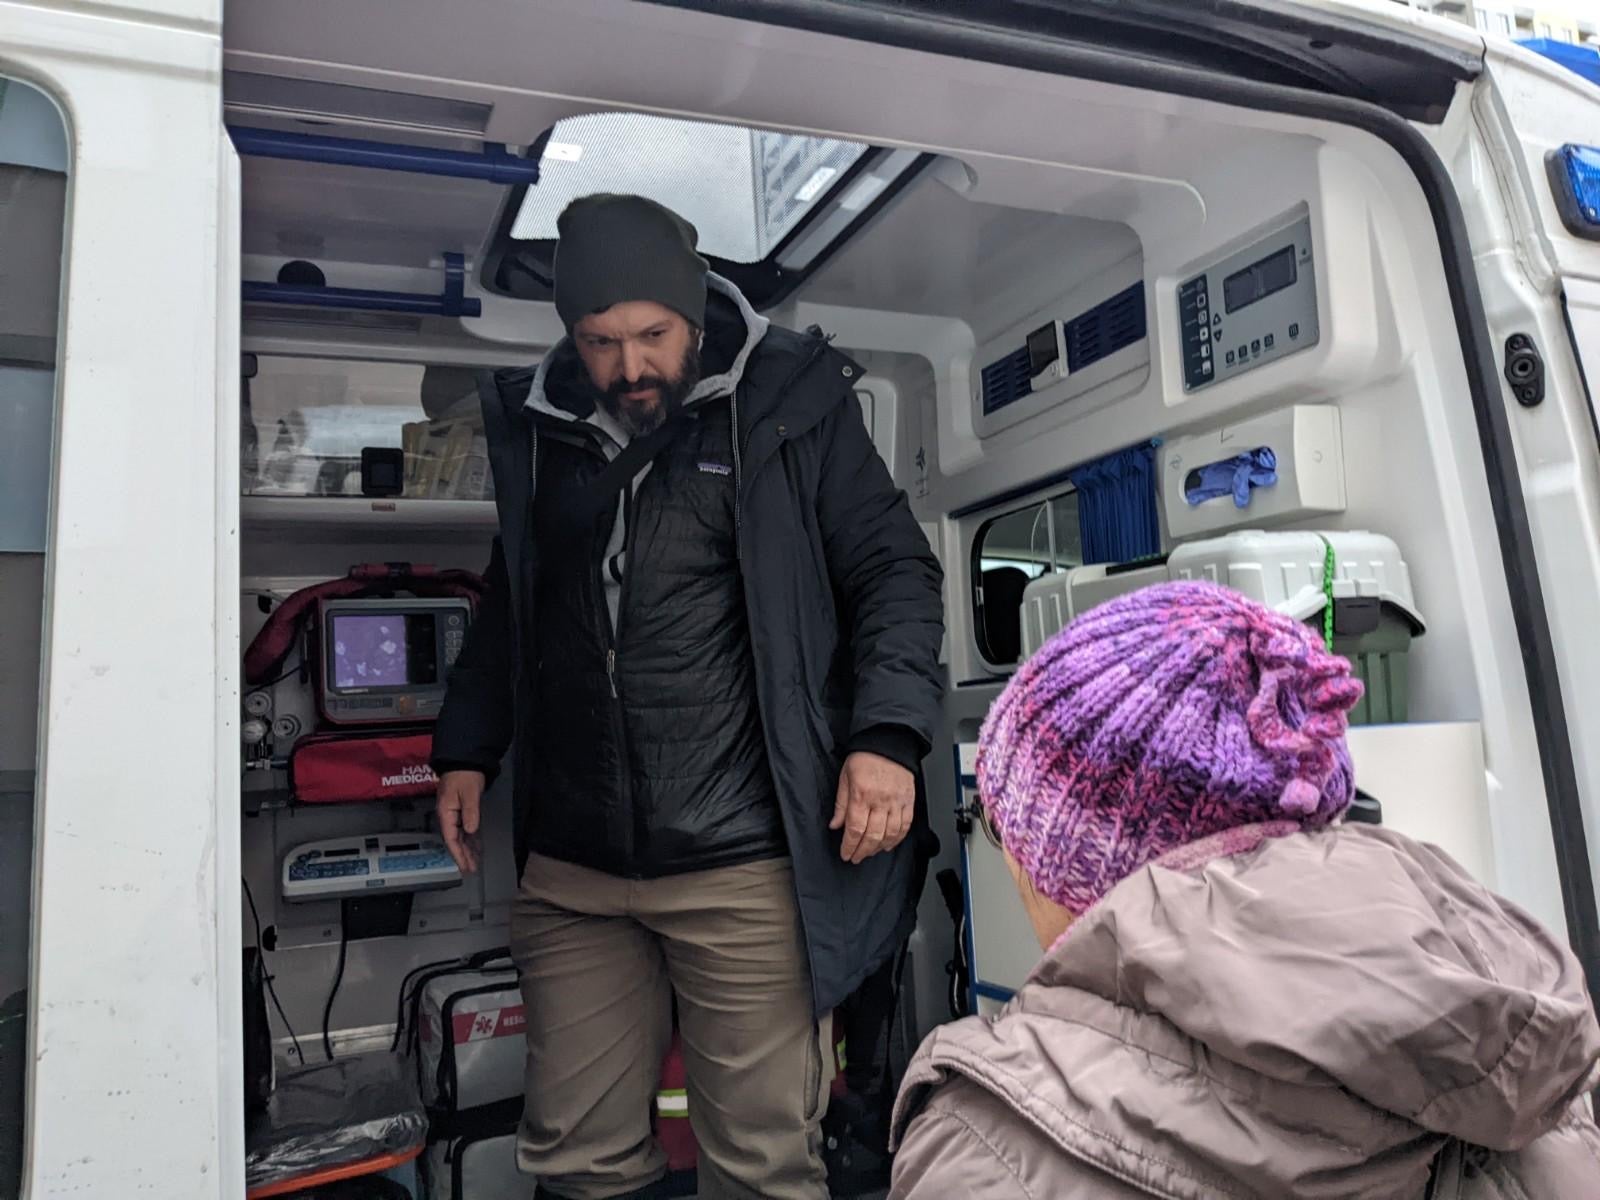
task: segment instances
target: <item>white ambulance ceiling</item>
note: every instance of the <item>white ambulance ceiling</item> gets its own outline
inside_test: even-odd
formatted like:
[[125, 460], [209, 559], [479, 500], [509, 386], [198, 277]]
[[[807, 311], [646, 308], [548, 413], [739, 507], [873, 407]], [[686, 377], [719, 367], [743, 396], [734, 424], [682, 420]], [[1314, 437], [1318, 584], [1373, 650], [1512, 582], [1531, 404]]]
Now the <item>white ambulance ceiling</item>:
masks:
[[[991, 67], [622, 0], [480, 0], [458, 6], [418, 0], [231, 0], [224, 33], [228, 123], [471, 150], [491, 141], [522, 149], [567, 117], [627, 110], [737, 122], [758, 128], [931, 151], [969, 164], [976, 183], [959, 196], [925, 174], [864, 234], [806, 285], [806, 297], [896, 310], [955, 314], [969, 311], [976, 280], [1001, 276], [1011, 249], [1039, 244], [1061, 252], [1089, 241], [1110, 255], [1136, 244], [1122, 225], [1171, 237], [1205, 223], [1205, 200], [1188, 182], [1239, 141], [1238, 113], [1098, 84]], [[374, 170], [246, 159], [243, 245], [248, 255], [422, 268], [449, 250], [481, 262], [512, 189], [496, 185]], [[1277, 138], [1268, 120], [1250, 120], [1257, 148]]]
[[[891, 210], [808, 280], [798, 295], [806, 301], [821, 304], [911, 312], [974, 321], [979, 315], [997, 331], [1078, 279], [1094, 277], [1139, 250], [1139, 240], [1126, 225], [970, 201], [935, 180], [925, 180], [908, 191]], [[1052, 281], [1039, 270], [1042, 263], [1062, 263], [1065, 278]], [[980, 338], [993, 330], [979, 326]]]

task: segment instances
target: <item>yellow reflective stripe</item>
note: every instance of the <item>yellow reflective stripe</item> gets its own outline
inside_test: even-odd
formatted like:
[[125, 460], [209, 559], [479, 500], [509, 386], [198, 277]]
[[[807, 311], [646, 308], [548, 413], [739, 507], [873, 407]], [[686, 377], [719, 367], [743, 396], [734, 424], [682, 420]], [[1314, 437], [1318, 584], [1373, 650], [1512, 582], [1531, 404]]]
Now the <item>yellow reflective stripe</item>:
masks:
[[686, 1089], [665, 1089], [658, 1092], [656, 1102], [658, 1111], [661, 1115], [677, 1117], [687, 1116], [688, 1110], [688, 1101]]

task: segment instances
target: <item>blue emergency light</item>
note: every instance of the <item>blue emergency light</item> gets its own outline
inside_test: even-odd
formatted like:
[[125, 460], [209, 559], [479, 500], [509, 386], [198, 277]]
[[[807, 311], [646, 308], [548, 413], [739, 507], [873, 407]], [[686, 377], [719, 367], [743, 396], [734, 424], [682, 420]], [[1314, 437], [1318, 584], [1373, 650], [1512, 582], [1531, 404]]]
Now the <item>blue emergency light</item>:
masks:
[[1549, 153], [1546, 160], [1552, 190], [1564, 224], [1574, 235], [1593, 240], [1600, 240], [1600, 147], [1567, 144]]
[[1518, 44], [1558, 64], [1592, 83], [1600, 84], [1600, 48], [1590, 45], [1578, 44], [1551, 38], [1518, 39]]

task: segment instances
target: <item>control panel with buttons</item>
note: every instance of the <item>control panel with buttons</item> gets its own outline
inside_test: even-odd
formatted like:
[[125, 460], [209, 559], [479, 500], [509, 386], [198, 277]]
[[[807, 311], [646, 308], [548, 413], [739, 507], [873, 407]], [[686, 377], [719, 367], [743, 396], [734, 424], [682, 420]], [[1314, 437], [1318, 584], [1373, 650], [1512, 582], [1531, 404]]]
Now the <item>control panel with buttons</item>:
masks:
[[327, 839], [302, 845], [289, 852], [282, 865], [281, 892], [288, 901], [306, 901], [385, 891], [416, 891], [450, 888], [461, 883], [461, 875], [439, 835], [422, 833], [384, 833]]
[[1317, 344], [1319, 333], [1315, 270], [1309, 217], [1303, 217], [1246, 249], [1224, 258], [1178, 285], [1177, 294], [1184, 390], [1189, 393]]

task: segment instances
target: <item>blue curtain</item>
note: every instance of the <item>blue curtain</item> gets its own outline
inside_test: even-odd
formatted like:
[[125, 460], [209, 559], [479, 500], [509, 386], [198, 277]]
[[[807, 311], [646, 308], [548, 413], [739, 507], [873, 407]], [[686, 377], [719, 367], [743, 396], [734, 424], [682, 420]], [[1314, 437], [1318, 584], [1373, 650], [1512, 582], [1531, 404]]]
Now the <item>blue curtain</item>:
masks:
[[1079, 516], [1083, 558], [1086, 564], [1127, 562], [1160, 554], [1161, 546], [1156, 479], [1156, 443], [1148, 442], [1113, 454], [1070, 471], [1068, 475], [1078, 494]]

